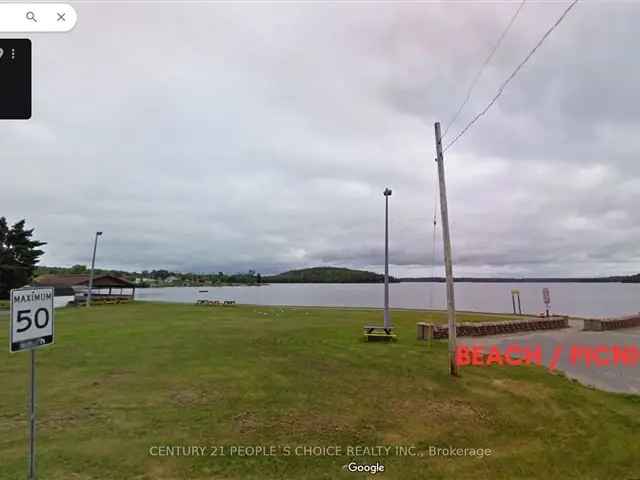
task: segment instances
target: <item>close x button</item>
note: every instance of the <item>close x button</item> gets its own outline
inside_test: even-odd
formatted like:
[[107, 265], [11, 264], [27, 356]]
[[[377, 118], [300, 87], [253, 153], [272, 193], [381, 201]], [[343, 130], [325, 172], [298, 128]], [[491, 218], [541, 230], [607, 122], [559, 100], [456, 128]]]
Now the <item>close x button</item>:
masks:
[[30, 119], [32, 111], [31, 41], [27, 39], [0, 39], [0, 119]]

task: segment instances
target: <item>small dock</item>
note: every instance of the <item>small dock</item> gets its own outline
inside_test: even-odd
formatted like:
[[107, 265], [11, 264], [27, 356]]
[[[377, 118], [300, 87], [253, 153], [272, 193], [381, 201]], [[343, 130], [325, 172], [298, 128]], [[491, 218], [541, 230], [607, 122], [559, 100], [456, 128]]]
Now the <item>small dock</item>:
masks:
[[234, 300], [207, 300], [201, 299], [196, 301], [196, 305], [213, 306], [232, 306], [237, 304]]

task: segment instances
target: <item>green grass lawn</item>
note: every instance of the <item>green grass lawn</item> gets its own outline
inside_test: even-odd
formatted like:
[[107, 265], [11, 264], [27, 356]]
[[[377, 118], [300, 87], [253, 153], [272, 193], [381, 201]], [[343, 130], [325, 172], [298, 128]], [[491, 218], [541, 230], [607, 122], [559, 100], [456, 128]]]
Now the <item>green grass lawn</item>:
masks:
[[[345, 472], [341, 467], [350, 461], [384, 463], [386, 471], [372, 478], [411, 479], [625, 479], [640, 478], [640, 397], [594, 391], [537, 367], [467, 367], [458, 380], [447, 376], [446, 342], [434, 342], [431, 347], [415, 340], [415, 323], [422, 320], [445, 321], [445, 315], [411, 311], [392, 312], [399, 339], [398, 343], [363, 342], [362, 325], [381, 323], [382, 312], [373, 310], [258, 307], [252, 306], [222, 307], [139, 303], [56, 311], [56, 345], [38, 350], [38, 478], [50, 480], [122, 479], [315, 479], [366, 478], [363, 474]], [[28, 353], [8, 354], [8, 316], [0, 317], [0, 345], [6, 345], [0, 361], [0, 476], [2, 480], [26, 478]], [[409, 446], [419, 455], [373, 457], [283, 455], [285, 447], [308, 446], [365, 446]], [[150, 448], [161, 445], [218, 446], [227, 456], [189, 457], [159, 457], [150, 455]], [[492, 455], [484, 458], [419, 456], [431, 446], [493, 449]], [[278, 456], [230, 456], [232, 446], [275, 446]], [[463, 314], [460, 322], [486, 318]]]
[[0, 300], [0, 310], [4, 310], [4, 309], [8, 310], [10, 308], [10, 304], [9, 300]]

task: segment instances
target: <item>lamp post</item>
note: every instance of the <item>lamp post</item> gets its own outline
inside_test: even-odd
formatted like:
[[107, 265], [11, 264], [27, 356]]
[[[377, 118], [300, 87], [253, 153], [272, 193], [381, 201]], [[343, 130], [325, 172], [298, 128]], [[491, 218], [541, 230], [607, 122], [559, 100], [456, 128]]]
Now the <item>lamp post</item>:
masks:
[[389, 305], [389, 266], [388, 244], [389, 240], [388, 229], [388, 200], [392, 193], [392, 189], [386, 188], [383, 193], [385, 197], [385, 265], [384, 288], [384, 329], [390, 328]]
[[91, 266], [89, 282], [89, 287], [86, 302], [86, 306], [89, 307], [91, 302], [92, 286], [93, 288], [94, 271], [95, 261], [97, 246], [98, 237], [102, 235], [103, 232], [99, 231], [95, 235], [94, 246]]

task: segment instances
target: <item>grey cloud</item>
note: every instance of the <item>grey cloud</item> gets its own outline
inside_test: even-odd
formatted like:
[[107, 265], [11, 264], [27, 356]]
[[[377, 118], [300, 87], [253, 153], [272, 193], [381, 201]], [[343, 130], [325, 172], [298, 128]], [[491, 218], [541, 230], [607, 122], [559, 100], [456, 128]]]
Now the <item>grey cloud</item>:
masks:
[[[34, 118], [28, 122], [3, 122], [0, 132], [1, 160], [8, 180], [0, 191], [0, 214], [15, 219], [25, 217], [48, 244], [44, 264], [88, 263], [93, 231], [105, 230], [98, 257], [102, 265], [124, 269], [164, 268], [198, 271], [238, 271], [252, 268], [267, 273], [323, 263], [382, 270], [384, 186], [391, 186], [392, 274], [430, 275], [432, 271], [432, 224], [435, 175], [433, 121], [448, 123], [479, 65], [517, 6], [507, 2], [446, 4], [204, 4], [166, 5], [78, 3], [80, 21], [73, 34], [34, 36]], [[608, 274], [640, 271], [640, 184], [637, 86], [640, 72], [631, 48], [640, 40], [637, 29], [640, 7], [630, 3], [580, 3], [507, 89], [494, 108], [445, 155], [457, 274]], [[481, 107], [565, 6], [557, 3], [527, 4], [486, 72], [451, 136]], [[441, 243], [438, 236], [436, 263], [441, 271]]]

